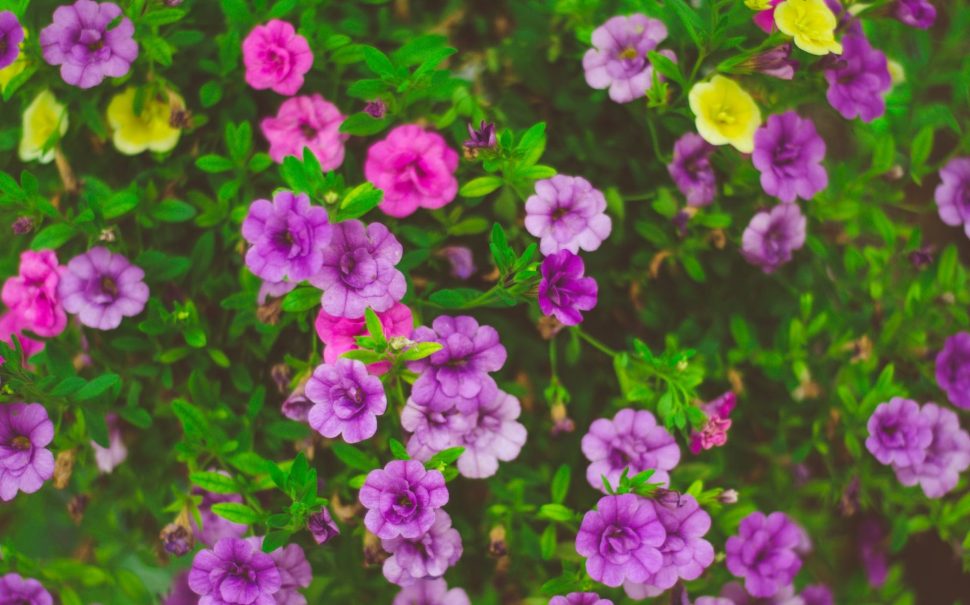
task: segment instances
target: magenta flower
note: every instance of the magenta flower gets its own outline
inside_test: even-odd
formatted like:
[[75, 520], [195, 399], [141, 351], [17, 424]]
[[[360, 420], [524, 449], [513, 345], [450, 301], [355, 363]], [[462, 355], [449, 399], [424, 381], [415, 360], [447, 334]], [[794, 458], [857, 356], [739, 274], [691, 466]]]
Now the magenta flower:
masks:
[[601, 598], [597, 593], [585, 592], [581, 593], [576, 592], [561, 596], [555, 596], [550, 599], [548, 605], [613, 605], [612, 600]]
[[[192, 491], [193, 495], [202, 495], [202, 500], [198, 508], [202, 524], [201, 528], [197, 523], [194, 515], [190, 516], [190, 525], [195, 536], [198, 541], [208, 546], [213, 547], [223, 539], [228, 538], [241, 538], [248, 530], [248, 525], [232, 522], [218, 515], [212, 511], [212, 505], [219, 503], [243, 503], [243, 497], [237, 494], [218, 494], [204, 490], [198, 487], [193, 487]], [[226, 473], [218, 471], [222, 474]]]
[[494, 400], [498, 392], [497, 385], [488, 373], [500, 370], [506, 361], [507, 352], [500, 342], [498, 332], [490, 326], [480, 326], [474, 318], [467, 316], [438, 316], [430, 328], [423, 326], [415, 330], [413, 338], [419, 342], [439, 342], [443, 348], [424, 359], [410, 364], [410, 368], [421, 374], [413, 385], [411, 396], [415, 403], [426, 406], [435, 411], [445, 411], [455, 406], [464, 413], [472, 413], [481, 406]]
[[360, 361], [342, 358], [331, 364], [322, 364], [316, 367], [305, 388], [305, 396], [315, 404], [309, 411], [308, 420], [311, 427], [326, 438], [342, 437], [346, 443], [356, 443], [372, 437], [377, 432], [377, 417], [386, 411], [387, 399], [380, 379], [369, 374], [365, 365]]
[[905, 487], [919, 484], [927, 498], [941, 498], [958, 484], [960, 474], [970, 466], [970, 435], [961, 428], [958, 416], [951, 410], [943, 408], [933, 403], [928, 403], [922, 406], [921, 413], [932, 428], [933, 437], [922, 462], [905, 467], [894, 466], [897, 478]]
[[448, 502], [449, 494], [443, 475], [438, 470], [426, 470], [421, 462], [413, 460], [393, 460], [382, 469], [371, 470], [359, 492], [359, 501], [368, 510], [365, 516], [364, 523], [368, 530], [383, 539], [399, 537], [414, 539], [419, 537], [430, 529], [435, 520], [435, 512]]
[[681, 136], [674, 146], [672, 162], [667, 166], [668, 172], [678, 188], [685, 197], [688, 205], [693, 206], [707, 206], [712, 202], [716, 194], [716, 177], [710, 161], [710, 157], [715, 148], [704, 140], [700, 135], [690, 132]]
[[802, 540], [803, 532], [785, 513], [775, 512], [767, 516], [760, 512], [753, 512], [742, 520], [737, 535], [729, 538], [725, 545], [727, 569], [735, 576], [744, 579], [745, 590], [753, 596], [765, 598], [773, 596], [790, 585], [803, 563], [797, 551]]
[[933, 26], [936, 19], [937, 13], [935, 6], [927, 0], [896, 0], [893, 8], [895, 18], [908, 26], [921, 29], [928, 29]]
[[340, 133], [339, 129], [345, 118], [336, 106], [317, 94], [292, 97], [285, 100], [281, 105], [275, 117], [264, 118], [260, 125], [263, 134], [270, 144], [269, 154], [275, 162], [282, 163], [286, 156], [294, 156], [301, 160], [304, 150], [308, 148], [316, 157], [322, 169], [328, 171], [339, 168], [344, 159], [344, 143], [350, 135]]
[[92, 0], [76, 0], [73, 5], [62, 5], [53, 12], [53, 22], [40, 32], [39, 40], [45, 61], [52, 66], [60, 65], [61, 78], [67, 83], [85, 89], [98, 85], [107, 77], [121, 77], [129, 73], [130, 65], [138, 55], [138, 44], [133, 40], [134, 26], [130, 19], [124, 16], [120, 7], [112, 2], [96, 2]]
[[250, 245], [245, 258], [247, 267], [257, 276], [271, 282], [280, 282], [285, 279], [291, 282], [299, 282], [309, 278], [321, 270], [324, 259], [324, 249], [331, 240], [335, 229], [329, 222], [327, 211], [323, 207], [312, 205], [307, 194], [286, 191], [278, 191], [271, 202], [265, 199], [257, 199], [250, 205], [248, 213], [242, 225], [242, 235]]
[[126, 460], [128, 454], [128, 450], [122, 438], [120, 420], [116, 414], [111, 413], [106, 416], [106, 421], [109, 432], [109, 446], [106, 448], [101, 446], [92, 440], [90, 444], [94, 452], [96, 465], [101, 473], [109, 474], [119, 465]]
[[[320, 340], [324, 343], [323, 356], [324, 363], [333, 364], [346, 351], [358, 349], [355, 337], [367, 335], [364, 317], [352, 318], [332, 316], [321, 308], [315, 321], [315, 328]], [[384, 336], [388, 339], [396, 337], [409, 338], [413, 331], [413, 317], [410, 308], [396, 301], [392, 307], [385, 311], [376, 313], [382, 325]], [[371, 373], [379, 375], [384, 373], [391, 367], [387, 361], [368, 365], [368, 369]]]
[[779, 4], [784, 0], [771, 0], [770, 6], [767, 10], [758, 11], [752, 18], [755, 24], [766, 33], [771, 34], [775, 29], [774, 11], [777, 5]]
[[638, 13], [628, 16], [614, 16], [593, 31], [591, 40], [593, 47], [584, 53], [583, 64], [587, 84], [595, 89], [609, 89], [609, 98], [618, 103], [626, 103], [645, 96], [647, 91], [653, 84], [653, 67], [647, 56], [648, 52], [655, 50], [667, 36], [667, 29], [663, 22]]
[[385, 194], [379, 207], [384, 213], [397, 218], [409, 216], [419, 208], [435, 209], [443, 207], [454, 199], [459, 188], [454, 174], [458, 164], [458, 153], [449, 147], [441, 135], [413, 124], [407, 124], [392, 129], [385, 139], [372, 145], [368, 151], [364, 167], [365, 178]]
[[470, 423], [469, 429], [461, 435], [455, 444], [466, 448], [457, 461], [457, 468], [463, 476], [477, 479], [490, 477], [497, 472], [499, 461], [512, 461], [518, 456], [527, 439], [527, 429], [515, 420], [521, 415], [521, 405], [517, 398], [499, 389], [497, 396], [489, 403], [481, 406]]
[[780, 204], [768, 211], [758, 212], [752, 219], [742, 235], [742, 252], [747, 261], [759, 267], [766, 273], [770, 273], [791, 260], [793, 251], [799, 249], [804, 245], [806, 234], [806, 220], [796, 204]]
[[423, 580], [402, 589], [394, 598], [392, 605], [471, 605], [471, 601], [464, 590], [460, 588], [453, 588], [449, 590], [445, 579], [437, 578], [438, 579]]
[[582, 556], [587, 558], [586, 567], [588, 574], [595, 580], [612, 587], [620, 586], [624, 581], [643, 582], [662, 567], [663, 558], [659, 549], [666, 539], [665, 529], [658, 519], [652, 502], [633, 494], [604, 496], [598, 501], [596, 509], [585, 514], [576, 538], [576, 551]]
[[892, 82], [885, 54], [871, 47], [865, 36], [861, 32], [847, 34], [842, 38], [843, 54], [832, 62], [832, 66], [824, 72], [828, 83], [827, 100], [845, 119], [852, 119], [858, 116], [863, 122], [869, 122], [885, 113], [885, 95], [892, 86]]
[[204, 605], [277, 605], [274, 595], [280, 591], [282, 581], [279, 569], [271, 556], [260, 551], [259, 547], [251, 541], [239, 538], [223, 538], [217, 542], [213, 548], [199, 551], [194, 558], [188, 580], [191, 590], [202, 597], [199, 602]]
[[11, 501], [19, 491], [27, 494], [37, 492], [45, 482], [53, 476], [54, 456], [47, 447], [54, 437], [54, 427], [45, 408], [37, 403], [14, 403], [0, 405], [0, 500]]
[[691, 435], [690, 450], [695, 455], [704, 450], [722, 446], [727, 442], [727, 433], [732, 423], [729, 417], [736, 404], [737, 399], [735, 393], [730, 391], [723, 394], [714, 400], [701, 406], [708, 419], [701, 431], [693, 431]]
[[53, 250], [43, 250], [38, 252], [26, 251], [20, 255], [19, 275], [7, 279], [2, 288], [2, 300], [5, 305], [20, 317], [20, 323], [32, 332], [42, 337], [55, 337], [66, 328], [67, 319], [57, 295], [57, 289], [63, 267], [59, 266], [56, 254]]
[[525, 226], [529, 233], [540, 239], [540, 251], [546, 256], [565, 249], [577, 254], [579, 249], [595, 251], [609, 235], [612, 229], [611, 219], [605, 214], [606, 204], [605, 197], [584, 178], [560, 175], [537, 181], [534, 194], [526, 202]]
[[334, 521], [328, 509], [324, 508], [307, 519], [307, 528], [315, 542], [319, 545], [324, 545], [333, 538], [340, 534], [339, 528]]
[[821, 163], [825, 156], [826, 146], [810, 119], [802, 118], [794, 111], [770, 116], [767, 121], [754, 135], [755, 148], [752, 157], [752, 163], [761, 173], [761, 186], [767, 194], [777, 197], [783, 202], [793, 202], [800, 198], [808, 200], [828, 186], [828, 175]]
[[590, 462], [586, 474], [588, 482], [595, 488], [605, 492], [602, 479], [604, 475], [613, 487], [617, 486], [624, 469], [628, 469], [628, 477], [650, 469], [655, 471], [649, 481], [666, 485], [670, 482], [668, 472], [676, 467], [680, 459], [680, 450], [673, 436], [664, 428], [658, 425], [652, 412], [627, 408], [618, 412], [612, 420], [603, 418], [595, 420], [581, 442], [581, 450]]
[[134, 317], [143, 310], [149, 296], [149, 290], [144, 281], [144, 270], [132, 264], [124, 255], [111, 252], [98, 245], [85, 253], [72, 258], [61, 275], [57, 290], [63, 309], [76, 316], [83, 325], [100, 330], [109, 330], [119, 327], [123, 317]]
[[10, 311], [0, 315], [0, 339], [8, 345], [14, 348], [14, 336], [22, 348], [24, 360], [29, 358], [44, 349], [44, 342], [32, 339], [23, 335], [23, 331], [32, 329], [30, 325], [20, 314], [15, 311]]
[[30, 578], [24, 578], [13, 571], [0, 577], [0, 603], [14, 605], [54, 605], [52, 596], [37, 579]]
[[0, 11], [0, 69], [5, 68], [14, 62], [20, 53], [20, 46], [24, 39], [24, 30], [15, 14], [10, 11]]
[[580, 325], [583, 319], [581, 311], [588, 311], [595, 307], [597, 301], [598, 285], [593, 277], [584, 277], [585, 266], [582, 259], [571, 251], [563, 249], [546, 257], [543, 261], [540, 268], [541, 277], [538, 289], [538, 305], [545, 316], [553, 316], [566, 326]]
[[952, 226], [958, 226], [962, 225], [967, 236], [970, 237], [970, 157], [957, 157], [950, 160], [939, 172], [941, 180], [935, 191], [935, 200], [941, 220], [946, 224]]
[[959, 332], [947, 338], [942, 349], [937, 355], [935, 365], [935, 376], [938, 385], [946, 394], [952, 404], [963, 409], [970, 409], [970, 332]]
[[313, 63], [313, 55], [306, 39], [297, 33], [291, 23], [274, 19], [263, 25], [255, 26], [243, 42], [242, 48], [246, 82], [256, 90], [272, 89], [276, 93], [287, 96], [294, 95], [304, 83], [304, 76], [310, 69]]
[[382, 546], [391, 556], [383, 563], [383, 574], [389, 582], [403, 586], [409, 586], [422, 579], [440, 577], [461, 558], [463, 550], [461, 536], [452, 526], [451, 517], [443, 510], [437, 510], [433, 523], [426, 533], [416, 538], [408, 539], [401, 537], [382, 540]]
[[435, 411], [427, 406], [415, 403], [413, 399], [409, 399], [401, 413], [401, 424], [403, 429], [411, 433], [406, 447], [409, 455], [419, 460], [425, 461], [435, 454], [447, 448], [456, 446], [460, 438], [471, 430], [477, 422], [477, 413], [473, 412], [468, 414], [463, 413], [455, 406], [442, 411]]
[[323, 249], [323, 261], [321, 269], [308, 279], [313, 285], [324, 291], [322, 307], [329, 315], [350, 318], [362, 318], [366, 308], [370, 307], [376, 312], [386, 312], [405, 295], [407, 286], [404, 275], [395, 268], [403, 255], [403, 247], [383, 224], [375, 223], [367, 225], [355, 219], [335, 224], [333, 237], [329, 245]]
[[928, 420], [921, 413], [921, 408], [917, 402], [895, 396], [888, 402], [880, 404], [873, 412], [867, 423], [869, 435], [865, 443], [866, 447], [880, 463], [897, 467], [913, 466], [921, 463], [925, 458], [927, 450], [933, 438], [932, 428]]

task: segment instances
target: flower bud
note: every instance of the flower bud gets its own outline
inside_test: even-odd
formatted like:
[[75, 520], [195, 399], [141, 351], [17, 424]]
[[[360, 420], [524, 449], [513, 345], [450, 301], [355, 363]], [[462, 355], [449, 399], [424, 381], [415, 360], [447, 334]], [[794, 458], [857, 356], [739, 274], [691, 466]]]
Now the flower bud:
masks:
[[735, 489], [726, 489], [721, 492], [718, 496], [718, 501], [723, 504], [730, 505], [734, 504], [738, 502], [739, 494]]
[[333, 520], [328, 509], [324, 508], [307, 519], [307, 528], [314, 540], [319, 545], [324, 545], [336, 536], [340, 534], [339, 528]]

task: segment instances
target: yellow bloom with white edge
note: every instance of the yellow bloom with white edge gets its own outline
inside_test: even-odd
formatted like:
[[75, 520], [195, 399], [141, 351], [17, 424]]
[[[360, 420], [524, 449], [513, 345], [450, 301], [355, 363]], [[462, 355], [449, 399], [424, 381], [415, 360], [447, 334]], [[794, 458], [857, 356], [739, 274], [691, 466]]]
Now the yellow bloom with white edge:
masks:
[[730, 144], [743, 153], [753, 152], [755, 132], [761, 124], [761, 113], [753, 98], [733, 80], [716, 74], [710, 81], [695, 84], [689, 94], [689, 105], [696, 118], [696, 127], [699, 134], [709, 143], [713, 145]]
[[26, 69], [28, 62], [26, 54], [22, 52], [27, 39], [28, 33], [24, 28], [24, 38], [19, 47], [20, 52], [13, 62], [6, 67], [0, 70], [0, 91], [2, 91], [11, 80]]
[[[167, 152], [174, 148], [179, 141], [181, 130], [171, 125], [172, 105], [168, 98], [150, 95], [145, 95], [140, 113], [135, 113], [135, 103], [138, 90], [132, 86], [112, 98], [107, 109], [107, 121], [113, 132], [113, 143], [120, 152], [127, 155], [135, 155], [148, 150], [156, 152]], [[173, 93], [170, 93], [177, 106], [182, 107], [182, 99]]]
[[755, 11], [759, 11], [768, 10], [772, 4], [771, 0], [744, 0], [744, 4], [750, 9]]
[[59, 103], [49, 90], [45, 90], [37, 95], [24, 112], [22, 118], [22, 133], [18, 153], [21, 160], [26, 161], [37, 160], [42, 163], [49, 163], [54, 159], [57, 140], [66, 133], [68, 126], [68, 115], [65, 105]]
[[776, 25], [781, 32], [792, 37], [795, 45], [806, 52], [816, 55], [825, 55], [829, 53], [842, 54], [842, 45], [835, 40], [835, 31], [839, 21], [824, 0], [786, 0], [775, 8], [774, 16]]

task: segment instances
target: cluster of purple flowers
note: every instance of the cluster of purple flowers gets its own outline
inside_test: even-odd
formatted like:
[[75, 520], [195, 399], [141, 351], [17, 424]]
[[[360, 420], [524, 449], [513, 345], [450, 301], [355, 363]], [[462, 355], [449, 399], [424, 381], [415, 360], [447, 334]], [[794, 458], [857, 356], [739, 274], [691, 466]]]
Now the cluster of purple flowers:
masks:
[[54, 605], [53, 597], [38, 580], [31, 578], [25, 578], [16, 573], [12, 572], [0, 577], [0, 602], [21, 605]]
[[203, 549], [196, 554], [187, 578], [188, 586], [191, 591], [200, 596], [199, 603], [209, 605], [233, 605], [240, 604], [263, 605], [306, 605], [306, 599], [299, 593], [299, 589], [308, 587], [312, 579], [312, 571], [302, 549], [294, 543], [267, 553], [261, 552], [262, 538], [256, 537], [248, 538], [226, 537], [221, 539], [210, 549]]

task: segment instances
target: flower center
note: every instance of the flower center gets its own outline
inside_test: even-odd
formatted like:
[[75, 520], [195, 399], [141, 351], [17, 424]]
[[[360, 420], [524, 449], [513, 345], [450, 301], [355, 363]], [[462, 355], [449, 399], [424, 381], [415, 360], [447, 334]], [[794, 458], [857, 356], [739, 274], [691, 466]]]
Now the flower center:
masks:
[[619, 58], [626, 60], [630, 60], [635, 59], [639, 56], [637, 50], [632, 47], [628, 47], [619, 53]]
[[109, 297], [114, 298], [118, 296], [119, 292], [118, 286], [116, 282], [112, 277], [105, 275], [100, 279], [100, 287], [103, 293]]
[[305, 139], [314, 139], [317, 135], [317, 130], [312, 126], [308, 123], [302, 122], [299, 127], [302, 134]]
[[552, 212], [551, 217], [552, 221], [560, 221], [568, 212], [567, 208], [558, 207]]
[[6, 53], [9, 47], [9, 45], [8, 41], [6, 37], [2, 37], [1, 39], [0, 37], [0, 55], [2, 55]]
[[724, 107], [718, 109], [715, 116], [716, 121], [722, 124], [729, 125], [736, 123], [737, 119], [733, 112], [728, 109], [730, 108], [722, 108]]
[[631, 458], [622, 450], [615, 448], [610, 451], [608, 458], [611, 468], [620, 469], [628, 466]]
[[13, 438], [11, 443], [13, 448], [22, 451], [27, 451], [31, 449], [32, 445], [30, 440], [27, 436], [19, 435]]
[[416, 500], [413, 493], [409, 491], [405, 491], [398, 494], [394, 502], [394, 509], [397, 514], [402, 517], [408, 517], [413, 513], [416, 507]]
[[637, 548], [639, 542], [634, 533], [628, 528], [612, 526], [604, 531], [602, 546], [604, 555], [624, 555]]
[[251, 583], [254, 583], [256, 578], [256, 574], [248, 565], [231, 562], [228, 570], [230, 575], [243, 579]]

